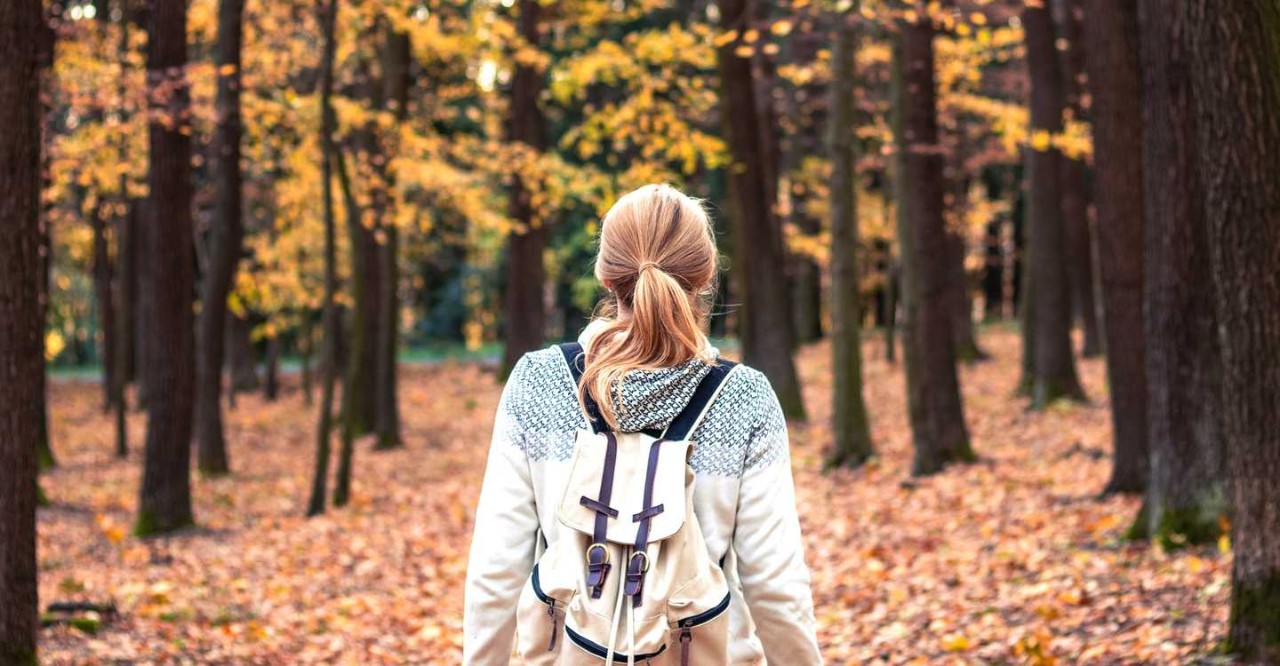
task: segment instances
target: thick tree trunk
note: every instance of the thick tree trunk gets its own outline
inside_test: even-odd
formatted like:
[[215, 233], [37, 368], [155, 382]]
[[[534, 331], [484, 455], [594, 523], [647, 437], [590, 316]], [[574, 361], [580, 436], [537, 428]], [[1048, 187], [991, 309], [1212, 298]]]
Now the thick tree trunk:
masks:
[[856, 201], [857, 153], [854, 87], [856, 79], [855, 62], [858, 41], [853, 22], [857, 12], [856, 8], [845, 14], [834, 14], [836, 37], [832, 53], [832, 79], [830, 84], [828, 141], [832, 164], [831, 193], [831, 251], [830, 296], [832, 323], [833, 405], [833, 448], [826, 461], [826, 467], [854, 467], [863, 463], [874, 453], [863, 393], [858, 258], [859, 233]]
[[[1091, 90], [1095, 143], [1097, 230], [1097, 253], [1106, 338], [1108, 379], [1112, 415], [1114, 450], [1112, 473], [1105, 492], [1142, 492], [1147, 486], [1149, 460], [1147, 352], [1171, 339], [1144, 322], [1144, 252], [1153, 246], [1144, 239], [1144, 224], [1154, 224], [1146, 238], [1159, 239], [1161, 226], [1175, 222], [1164, 210], [1152, 219], [1144, 216], [1144, 145], [1143, 94], [1138, 43], [1137, 0], [1087, 0], [1088, 19], [1084, 33]], [[1159, 116], [1162, 127], [1146, 141], [1156, 164], [1162, 164], [1162, 175], [1175, 173], [1160, 151], [1170, 149], [1166, 87], [1159, 102], [1149, 96], [1147, 122], [1154, 124]], [[1186, 190], [1166, 191], [1164, 182], [1145, 196], [1172, 197], [1188, 194]], [[1148, 312], [1156, 312], [1155, 298], [1147, 299]], [[1157, 334], [1144, 340], [1144, 326]], [[1147, 275], [1156, 275], [1157, 267], [1147, 265]], [[1168, 383], [1151, 391], [1169, 390]], [[1158, 285], [1148, 286], [1154, 298]]]
[[899, 237], [902, 250], [904, 308], [903, 347], [906, 366], [909, 414], [915, 451], [912, 474], [923, 475], [939, 472], [949, 463], [973, 461], [959, 389], [952, 316], [948, 300], [947, 240], [944, 213], [944, 157], [939, 143], [933, 41], [935, 30], [928, 18], [901, 25], [900, 83], [897, 87], [899, 117], [896, 121], [897, 148], [900, 162], [900, 198]]
[[[734, 51], [745, 43], [740, 37], [719, 47], [717, 56], [723, 103], [723, 122], [733, 164], [728, 173], [733, 227], [733, 267], [742, 292], [739, 326], [744, 361], [760, 369], [770, 379], [787, 417], [803, 419], [805, 411], [792, 355], [794, 344], [793, 320], [786, 273], [786, 255], [780, 230], [772, 218], [774, 203], [769, 196], [773, 190], [767, 181], [767, 170], [763, 168], [767, 148], [761, 142], [750, 59], [738, 56]], [[738, 28], [753, 12], [749, 6], [751, 0], [726, 0], [720, 4], [720, 24], [725, 30]]]
[[[1097, 277], [1094, 265], [1094, 234], [1089, 221], [1089, 193], [1087, 187], [1088, 166], [1083, 159], [1074, 159], [1063, 155], [1061, 165], [1060, 179], [1062, 208], [1066, 235], [1066, 248], [1072, 307], [1075, 316], [1079, 318], [1083, 334], [1082, 356], [1089, 358], [1100, 356], [1104, 346], [1095, 298]], [[1085, 63], [1087, 46], [1083, 34], [1083, 0], [1062, 0], [1063, 14], [1062, 34], [1064, 43], [1059, 44], [1064, 85], [1065, 117], [1082, 121], [1086, 113]]]
[[148, 423], [142, 484], [135, 532], [140, 535], [168, 532], [193, 523], [190, 492], [190, 453], [194, 400], [194, 342], [192, 296], [194, 287], [189, 87], [186, 75], [186, 8], [184, 0], [157, 0], [152, 6], [148, 45], [148, 93], [151, 100], [149, 194], [153, 204], [144, 225], [148, 227], [147, 247], [141, 254], [152, 266], [144, 296], [154, 303], [147, 326], [152, 338], [148, 376], [151, 393], [148, 404]]
[[316, 456], [312, 487], [307, 510], [307, 516], [315, 516], [325, 511], [331, 447], [332, 416], [338, 364], [337, 355], [341, 325], [336, 299], [337, 284], [336, 265], [336, 228], [333, 183], [333, 163], [336, 150], [333, 134], [336, 123], [331, 103], [335, 54], [335, 28], [338, 0], [330, 0], [319, 10], [323, 44], [320, 79], [321, 113], [321, 166], [324, 218], [324, 275], [322, 389], [316, 436]]
[[42, 26], [41, 4], [36, 0], [16, 0], [0, 3], [0, 102], [0, 205], [0, 406], [0, 456], [5, 466], [0, 478], [0, 600], [0, 663], [24, 666], [37, 664], [38, 599], [36, 541], [37, 461], [36, 441], [44, 415], [42, 398], [44, 369], [42, 309], [39, 302], [39, 208], [41, 143], [38, 62]]
[[1031, 130], [1033, 137], [1028, 153], [1030, 232], [1030, 286], [1034, 301], [1033, 316], [1026, 318], [1031, 324], [1031, 394], [1033, 408], [1042, 408], [1059, 399], [1085, 400], [1085, 396], [1076, 373], [1071, 343], [1071, 309], [1060, 183], [1063, 156], [1056, 148], [1036, 141], [1059, 136], [1063, 129], [1063, 89], [1052, 16], [1043, 3], [1026, 3], [1022, 13], [1022, 22], [1026, 30], [1027, 59], [1031, 80]]
[[[501, 373], [504, 379], [524, 353], [542, 347], [546, 320], [543, 292], [546, 278], [543, 256], [549, 237], [544, 221], [536, 218], [528, 185], [518, 176], [514, 176], [508, 194], [508, 214], [521, 227], [511, 234], [508, 241], [504, 304], [504, 327], [505, 345]], [[545, 123], [537, 101], [544, 84], [544, 74], [532, 65], [518, 64], [513, 75], [508, 123], [508, 139], [538, 153], [546, 148]], [[541, 44], [540, 3], [536, 0], [520, 0], [518, 22], [520, 36], [535, 49]]]
[[[1138, 538], [1157, 537], [1167, 547], [1215, 540], [1226, 505], [1225, 451], [1220, 418], [1221, 371], [1208, 240], [1204, 224], [1204, 206], [1191, 84], [1185, 73], [1190, 63], [1185, 41], [1186, 11], [1155, 0], [1140, 0], [1141, 39], [1128, 34], [1114, 36], [1128, 50], [1141, 41], [1142, 113], [1123, 107], [1132, 122], [1146, 121], [1144, 129], [1116, 129], [1127, 143], [1144, 136], [1144, 164], [1129, 166], [1129, 171], [1145, 175], [1145, 199], [1135, 200], [1128, 191], [1120, 199], [1124, 216], [1143, 214], [1138, 205], [1145, 205], [1144, 282], [1127, 277], [1121, 285], [1144, 284], [1145, 299], [1146, 410], [1150, 456], [1150, 482], [1145, 504], [1130, 534]], [[1116, 238], [1116, 247], [1102, 234], [1102, 266], [1105, 270], [1111, 258], [1132, 260], [1133, 238]], [[1125, 462], [1117, 434], [1117, 462], [1112, 485], [1131, 476], [1146, 475], [1146, 468], [1130, 460], [1128, 474], [1120, 471]], [[1105, 139], [1107, 97], [1100, 89], [1099, 140]], [[1105, 62], [1111, 76], [1121, 74], [1117, 59]], [[1121, 183], [1137, 174], [1116, 173], [1106, 177]], [[1134, 307], [1135, 296], [1129, 294], [1119, 303], [1126, 309]], [[1108, 308], [1108, 335], [1117, 330]], [[1133, 145], [1122, 144], [1126, 159], [1132, 156]], [[1123, 362], [1125, 357], [1112, 353], [1109, 363]], [[1112, 380], [1113, 397], [1123, 387]], [[1100, 196], [1100, 216], [1108, 198]], [[1120, 233], [1131, 223], [1109, 231]], [[1128, 22], [1136, 21], [1130, 6]], [[1102, 11], [1098, 20], [1110, 18]]]
[[243, 233], [242, 212], [242, 178], [240, 164], [241, 121], [240, 98], [242, 31], [244, 0], [221, 0], [219, 8], [218, 40], [215, 52], [215, 63], [217, 75], [216, 128], [214, 143], [215, 208], [211, 231], [208, 268], [203, 285], [199, 321], [197, 371], [197, 450], [198, 470], [207, 475], [222, 475], [230, 472], [221, 412], [222, 369], [224, 361], [224, 324], [227, 314], [227, 299], [240, 257]]
[[1205, 187], [1205, 210], [1223, 356], [1222, 411], [1234, 512], [1232, 516], [1233, 545], [1232, 604], [1228, 645], [1253, 663], [1280, 663], [1280, 508], [1280, 362], [1280, 169], [1280, 3], [1189, 0], [1187, 23], [1201, 170]]

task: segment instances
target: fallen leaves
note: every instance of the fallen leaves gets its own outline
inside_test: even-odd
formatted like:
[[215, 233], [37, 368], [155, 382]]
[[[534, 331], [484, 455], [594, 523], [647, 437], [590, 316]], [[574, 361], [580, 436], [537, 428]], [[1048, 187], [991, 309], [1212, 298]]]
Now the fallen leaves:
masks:
[[[309, 521], [302, 517], [312, 461], [314, 410], [303, 407], [295, 376], [286, 377], [286, 393], [274, 404], [246, 394], [226, 417], [234, 474], [227, 479], [192, 479], [199, 528], [165, 539], [142, 542], [129, 535], [138, 483], [138, 447], [145, 427], [141, 415], [130, 414], [135, 454], [125, 462], [112, 457], [112, 429], [95, 384], [56, 382], [52, 388], [53, 437], [63, 464], [42, 481], [54, 504], [39, 513], [41, 600], [113, 600], [121, 614], [91, 634], [64, 623], [42, 630], [41, 655], [46, 664], [168, 663], [268, 664], [452, 664], [458, 661], [466, 551], [499, 388], [491, 374], [473, 365], [407, 366], [401, 374], [405, 449], [374, 453], [366, 442], [357, 450], [353, 505]], [[867, 402], [871, 407], [878, 458], [862, 469], [820, 474], [830, 414], [827, 346], [806, 348], [799, 359], [812, 420], [793, 426], [793, 459], [823, 652], [830, 664], [1102, 664], [1185, 663], [1211, 650], [1224, 635], [1229, 596], [1230, 544], [1176, 553], [1121, 539], [1139, 504], [1137, 498], [1097, 498], [1107, 477], [1110, 440], [1102, 364], [1085, 360], [1080, 369], [1093, 402], [1031, 414], [1012, 396], [1018, 361], [1017, 335], [997, 327], [983, 332], [981, 343], [996, 359], [962, 369], [967, 417], [980, 462], [909, 482], [910, 439], [905, 420], [901, 368], [886, 365], [878, 342], [866, 347]]]

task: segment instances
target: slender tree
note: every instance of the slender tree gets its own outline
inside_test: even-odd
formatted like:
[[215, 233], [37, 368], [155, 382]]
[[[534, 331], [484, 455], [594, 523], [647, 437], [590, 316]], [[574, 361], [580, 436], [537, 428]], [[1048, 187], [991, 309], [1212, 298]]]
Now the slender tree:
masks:
[[828, 139], [832, 165], [830, 195], [831, 223], [830, 297], [832, 322], [833, 404], [833, 449], [826, 461], [827, 467], [858, 466], [874, 453], [862, 389], [860, 305], [857, 257], [859, 237], [856, 200], [857, 154], [854, 83], [857, 34], [852, 21], [858, 10], [854, 8], [848, 12], [834, 16], [836, 36], [832, 51], [832, 74], [829, 93]]
[[230, 472], [221, 412], [222, 371], [224, 360], [227, 300], [242, 250], [243, 227], [242, 216], [242, 178], [240, 160], [242, 127], [240, 103], [243, 0], [221, 0], [219, 7], [217, 44], [215, 50], [215, 69], [217, 77], [216, 124], [214, 152], [215, 209], [210, 231], [208, 268], [204, 279], [199, 320], [197, 371], [197, 450], [198, 470], [207, 475], [221, 475]]
[[1229, 646], [1251, 663], [1280, 663], [1280, 508], [1280, 362], [1280, 180], [1280, 19], [1280, 3], [1188, 0], [1186, 30], [1190, 46], [1190, 65], [1207, 227], [1223, 361], [1222, 410], [1232, 500], [1233, 562]]
[[140, 535], [168, 532], [193, 523], [190, 489], [190, 453], [194, 400], [194, 341], [192, 295], [195, 286], [192, 252], [192, 204], [189, 90], [187, 77], [186, 8], [185, 0], [155, 0], [151, 6], [147, 64], [148, 97], [150, 105], [149, 140], [149, 214], [142, 225], [148, 227], [144, 260], [152, 264], [142, 295], [153, 303], [147, 327], [151, 332], [151, 360], [146, 371], [150, 388], [144, 469], [135, 531]]
[[320, 77], [321, 133], [322, 158], [321, 165], [324, 217], [324, 277], [322, 389], [316, 436], [316, 458], [311, 495], [308, 503], [307, 516], [315, 516], [325, 511], [331, 447], [332, 415], [338, 362], [337, 357], [338, 338], [341, 334], [341, 324], [336, 301], [337, 282], [336, 265], [336, 227], [333, 190], [333, 157], [336, 151], [333, 135], [336, 123], [332, 107], [333, 75], [336, 46], [335, 28], [338, 0], [330, 0], [319, 9], [323, 44]]
[[936, 30], [930, 17], [924, 13], [900, 25], [899, 82], [896, 86], [898, 116], [895, 120], [899, 165], [899, 236], [903, 266], [903, 298], [904, 302], [903, 351], [906, 367], [909, 414], [915, 451], [913, 475], [936, 474], [950, 463], [973, 461], [958, 383], [952, 313], [947, 297], [946, 226], [944, 216], [944, 158], [939, 141], [933, 40]]
[[0, 203], [0, 404], [5, 405], [0, 420], [0, 457], [4, 462], [4, 472], [0, 474], [0, 600], [0, 664], [35, 665], [38, 619], [36, 539], [37, 453], [34, 445], [41, 426], [44, 365], [42, 312], [39, 302], [39, 269], [40, 115], [38, 61], [42, 28], [41, 3], [36, 0], [17, 0], [0, 3], [0, 103]]
[[[1062, 208], [1066, 240], [1067, 266], [1072, 309], [1081, 326], [1083, 337], [1082, 357], [1092, 358], [1102, 355], [1104, 343], [1096, 302], [1097, 274], [1094, 262], [1095, 235], [1090, 223], [1089, 210], [1088, 166], [1083, 157], [1074, 157], [1063, 154], [1061, 161], [1060, 182]], [[1083, 0], [1059, 0], [1061, 23], [1059, 48], [1064, 94], [1064, 120], [1087, 121], [1087, 76], [1086, 61], [1088, 45], [1083, 33], [1084, 13]]]
[[720, 3], [720, 25], [725, 30], [737, 30], [737, 37], [719, 46], [717, 56], [723, 105], [723, 122], [733, 166], [728, 170], [734, 252], [733, 265], [737, 286], [742, 292], [739, 326], [744, 360], [758, 368], [769, 378], [788, 417], [803, 418], [805, 412], [792, 354], [794, 346], [794, 329], [781, 230], [773, 219], [774, 202], [769, 195], [776, 189], [769, 184], [765, 165], [768, 147], [762, 142], [751, 59], [740, 55], [739, 50], [749, 46], [744, 40], [745, 30], [738, 30], [754, 13], [754, 0], [727, 0]]
[[[399, 236], [390, 202], [382, 222], [383, 240], [378, 246], [381, 292], [378, 328], [378, 355], [375, 376], [377, 395], [375, 414], [376, 447], [380, 449], [396, 448], [402, 444], [398, 406], [397, 373], [398, 330]], [[409, 35], [384, 28], [382, 51], [382, 96], [385, 107], [400, 124], [406, 119], [409, 96], [411, 45]], [[389, 160], [382, 160], [382, 180], [386, 185], [388, 193], [394, 185], [394, 177], [385, 166]], [[395, 140], [393, 136], [387, 143], [395, 146]]]
[[108, 211], [111, 205], [101, 197], [90, 216], [93, 238], [92, 259], [92, 275], [94, 290], [94, 299], [101, 336], [99, 355], [102, 365], [101, 385], [103, 392], [103, 411], [110, 411], [114, 405], [117, 368], [114, 352], [117, 332], [115, 303], [112, 294], [114, 267], [111, 254], [109, 231], [110, 223]]
[[[1108, 3], [1090, 16], [1090, 31], [1108, 31], [1099, 52], [1113, 52], [1097, 82], [1096, 114], [1099, 169], [1099, 244], [1108, 337], [1124, 336], [1124, 344], [1108, 341], [1113, 353], [1108, 355], [1116, 430], [1116, 461], [1109, 490], [1140, 490], [1148, 475], [1146, 450], [1133, 438], [1146, 431], [1151, 473], [1145, 503], [1130, 533], [1137, 538], [1156, 537], [1167, 546], [1216, 539], [1226, 502], [1224, 446], [1220, 417], [1221, 369], [1208, 243], [1204, 223], [1203, 190], [1198, 171], [1199, 155], [1185, 35], [1187, 17], [1185, 8], [1154, 0], [1136, 1], [1141, 20], [1136, 22], [1134, 3]], [[1126, 70], [1125, 54], [1141, 42], [1141, 110], [1130, 109], [1134, 96], [1131, 92], [1115, 104], [1111, 96], [1138, 84], [1119, 78]], [[1135, 215], [1140, 215], [1145, 210], [1143, 273], [1135, 277]], [[1138, 199], [1119, 185], [1141, 174], [1145, 181], [1145, 197]], [[1130, 164], [1123, 170], [1110, 166], [1134, 159], [1136, 139], [1141, 141], [1142, 164]], [[1132, 341], [1131, 326], [1145, 326], [1145, 340]], [[1115, 126], [1112, 118], [1130, 123], [1145, 121], [1145, 127]], [[1145, 301], [1145, 324], [1137, 316]], [[1131, 293], [1140, 285], [1144, 293]]]
[[[519, 225], [508, 239], [504, 300], [504, 322], [505, 344], [501, 373], [504, 378], [524, 353], [538, 348], [543, 344], [546, 315], [543, 294], [546, 277], [543, 256], [549, 237], [547, 226], [534, 212], [531, 185], [517, 174], [512, 179], [508, 194], [508, 215]], [[544, 86], [544, 73], [534, 64], [522, 62], [516, 65], [511, 85], [507, 132], [507, 139], [534, 152], [540, 152], [546, 149], [545, 122], [537, 100]], [[541, 43], [540, 15], [543, 5], [537, 0], [519, 0], [517, 25], [520, 37], [532, 47], [538, 48]]]
[[[1114, 449], [1112, 473], [1105, 492], [1141, 492], [1146, 488], [1148, 472], [1148, 419], [1146, 353], [1169, 338], [1158, 332], [1144, 343], [1144, 134], [1142, 77], [1139, 56], [1138, 0], [1087, 0], [1084, 34], [1087, 68], [1093, 102], [1094, 158], [1096, 171], [1097, 253], [1105, 327], [1112, 418]], [[1146, 144], [1156, 164], [1169, 164], [1159, 152], [1170, 149], [1167, 86], [1148, 103], [1148, 123], [1164, 123]], [[1188, 189], [1175, 194], [1164, 191], [1165, 182], [1149, 193], [1149, 197], [1186, 196]], [[1149, 223], [1160, 226], [1173, 223], [1165, 212]], [[1155, 227], [1147, 237], [1159, 242], [1162, 233]], [[1147, 308], [1154, 313], [1156, 300], [1148, 300]], [[1166, 384], [1153, 390], [1169, 390]]]
[[1033, 140], [1028, 151], [1030, 242], [1030, 276], [1033, 305], [1028, 317], [1032, 346], [1023, 352], [1030, 355], [1030, 393], [1033, 408], [1042, 408], [1061, 398], [1082, 400], [1086, 397], [1076, 374], [1070, 339], [1071, 321], [1070, 293], [1065, 252], [1065, 237], [1060, 188], [1063, 156], [1052, 142], [1063, 130], [1063, 87], [1052, 15], [1043, 2], [1029, 2], [1024, 5], [1022, 20], [1026, 34], [1027, 59], [1031, 80], [1031, 129]]

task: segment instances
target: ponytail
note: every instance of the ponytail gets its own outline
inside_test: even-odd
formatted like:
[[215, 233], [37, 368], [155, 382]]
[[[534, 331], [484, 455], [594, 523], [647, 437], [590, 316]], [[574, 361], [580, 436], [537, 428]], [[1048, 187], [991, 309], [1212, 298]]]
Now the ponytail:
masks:
[[618, 429], [620, 419], [614, 394], [627, 373], [637, 370], [648, 370], [674, 366], [697, 357], [710, 363], [702, 330], [706, 307], [700, 307], [700, 297], [711, 294], [716, 272], [717, 255], [708, 217], [698, 202], [666, 185], [644, 187], [621, 198], [604, 218], [596, 267], [597, 278], [613, 287], [612, 316], [603, 317], [604, 324], [589, 343], [585, 369], [579, 388], [579, 401], [584, 404], [589, 396], [598, 404], [600, 415], [612, 429]]

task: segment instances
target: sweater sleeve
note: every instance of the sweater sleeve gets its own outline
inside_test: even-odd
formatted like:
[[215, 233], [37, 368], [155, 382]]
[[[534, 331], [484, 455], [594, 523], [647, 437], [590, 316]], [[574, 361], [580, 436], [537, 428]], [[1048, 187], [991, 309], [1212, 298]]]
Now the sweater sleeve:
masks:
[[823, 663], [817, 643], [809, 571], [805, 563], [792, 476], [786, 423], [776, 396], [762, 377], [765, 389], [759, 421], [752, 433], [739, 494], [734, 541], [738, 571], [747, 604], [769, 663], [802, 666]]
[[505, 388], [498, 411], [483, 484], [476, 512], [465, 586], [463, 663], [468, 666], [507, 665], [511, 659], [519, 595], [532, 570], [539, 524], [529, 466], [525, 451], [522, 427], [516, 418], [520, 403], [528, 398], [524, 377], [528, 370], [528, 359], [521, 359], [514, 368]]

